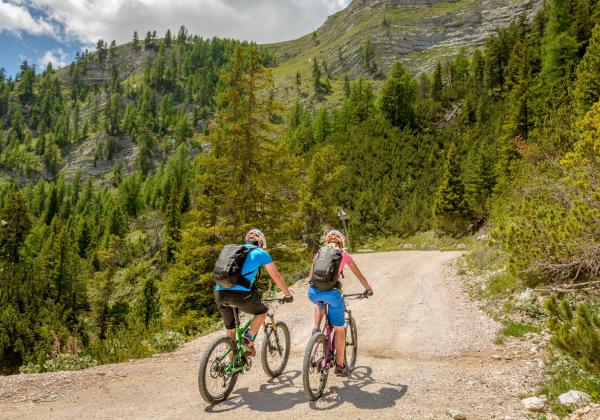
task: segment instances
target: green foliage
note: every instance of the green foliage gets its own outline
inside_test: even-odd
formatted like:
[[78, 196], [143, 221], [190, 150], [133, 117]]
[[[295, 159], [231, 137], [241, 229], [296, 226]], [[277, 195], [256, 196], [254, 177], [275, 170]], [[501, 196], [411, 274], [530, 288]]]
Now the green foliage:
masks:
[[600, 369], [600, 335], [600, 311], [598, 307], [588, 303], [583, 303], [576, 306], [575, 311], [568, 300], [560, 300], [553, 294], [546, 303], [546, 308], [551, 316], [549, 326], [552, 332], [551, 343], [562, 351], [571, 355], [583, 367], [591, 374], [600, 374]]
[[153, 348], [157, 351], [161, 353], [174, 351], [182, 345], [184, 344], [185, 340], [184, 336], [178, 332], [168, 330], [163, 332], [157, 333], [152, 337], [151, 344]]
[[574, 88], [574, 94], [578, 109], [580, 113], [584, 113], [596, 102], [600, 99], [600, 25], [597, 25], [594, 29], [592, 38], [583, 58], [577, 68], [577, 77]]
[[444, 171], [438, 188], [436, 192], [433, 204], [433, 216], [435, 220], [437, 229], [443, 232], [453, 235], [458, 235], [464, 233], [468, 227], [468, 215], [469, 209], [465, 197], [464, 186], [461, 179], [461, 169], [457, 154], [455, 145], [451, 144], [448, 149], [444, 166]]
[[408, 72], [400, 63], [396, 63], [393, 67], [391, 73], [381, 91], [379, 98], [379, 107], [383, 115], [393, 126], [400, 127], [413, 127], [415, 123], [414, 101], [416, 96], [414, 86]]
[[522, 337], [528, 333], [538, 333], [542, 330], [536, 326], [531, 324], [514, 322], [511, 321], [504, 324], [499, 333], [505, 336], [518, 337]]
[[227, 243], [240, 242], [243, 231], [256, 224], [271, 237], [285, 239], [296, 228], [294, 220], [287, 217], [293, 212], [293, 204], [297, 199], [294, 194], [296, 190], [297, 168], [294, 158], [286, 152], [286, 144], [273, 138], [274, 127], [269, 116], [276, 103], [260, 95], [273, 87], [270, 72], [260, 64], [257, 47], [251, 45], [248, 49], [236, 48], [233, 54], [230, 71], [222, 75], [224, 89], [218, 97], [219, 109], [207, 139], [212, 145], [210, 152], [202, 156], [199, 161], [201, 172], [196, 181], [198, 194], [194, 197], [197, 207], [190, 212], [188, 221], [181, 231], [182, 239], [167, 277], [164, 293], [174, 327], [190, 335], [207, 327], [207, 322], [216, 312], [213, 296], [212, 269], [222, 246]]
[[60, 354], [59, 355], [40, 364], [35, 364], [30, 362], [26, 365], [23, 365], [20, 369], [20, 373], [37, 373], [63, 371], [71, 371], [84, 369], [95, 366], [99, 363], [88, 355]]
[[524, 276], [531, 285], [543, 282], [553, 282], [570, 279], [596, 279], [600, 270], [600, 256], [597, 251], [600, 234], [599, 191], [597, 181], [600, 171], [600, 103], [597, 103], [581, 123], [582, 134], [575, 146], [574, 151], [567, 154], [562, 161], [565, 171], [562, 178], [549, 180], [540, 184], [534, 184], [536, 189], [519, 202], [513, 212], [512, 218], [500, 227], [499, 236], [504, 239], [504, 245], [509, 254], [511, 266], [514, 272]]
[[550, 379], [540, 388], [539, 392], [546, 395], [555, 403], [552, 408], [555, 413], [562, 416], [569, 415], [570, 409], [561, 406], [558, 402], [558, 396], [573, 389], [588, 393], [596, 402], [600, 396], [600, 376], [596, 374], [590, 374], [582, 371], [579, 364], [571, 357], [567, 354], [562, 353], [551, 347], [549, 360], [545, 366], [545, 370]]

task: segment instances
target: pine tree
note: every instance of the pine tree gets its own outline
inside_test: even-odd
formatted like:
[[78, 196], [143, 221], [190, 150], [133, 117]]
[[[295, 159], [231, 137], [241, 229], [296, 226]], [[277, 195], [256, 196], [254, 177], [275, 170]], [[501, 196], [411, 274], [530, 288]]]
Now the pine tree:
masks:
[[179, 329], [189, 331], [202, 329], [203, 317], [210, 316], [216, 312], [213, 300], [211, 273], [222, 243], [239, 242], [241, 234], [251, 226], [259, 224], [263, 230], [274, 237], [286, 237], [289, 233], [294, 197], [292, 191], [296, 191], [297, 165], [289, 156], [285, 143], [274, 138], [275, 126], [268, 120], [272, 105], [266, 94], [273, 88], [273, 82], [269, 71], [262, 66], [256, 46], [252, 45], [244, 48], [238, 45], [233, 52], [229, 71], [222, 76], [221, 84], [225, 87], [218, 97], [219, 106], [215, 122], [211, 126], [207, 140], [212, 144], [211, 150], [201, 157], [200, 164], [203, 170], [197, 181], [196, 209], [189, 213], [190, 222], [181, 230], [181, 240], [174, 264], [169, 270], [164, 298]]
[[137, 31], [138, 30], [134, 31], [132, 39], [132, 44], [135, 51], [138, 51], [140, 47], [139, 46], [139, 36]]
[[577, 67], [577, 77], [574, 88], [574, 95], [578, 110], [582, 114], [588, 111], [591, 106], [600, 99], [600, 24], [594, 28], [590, 44], [582, 60]]
[[181, 195], [174, 184], [169, 186], [168, 195], [168, 200], [164, 217], [164, 250], [166, 261], [172, 264], [175, 260], [178, 244], [182, 238], [180, 233], [182, 220], [181, 219]]
[[443, 87], [444, 89], [442, 78], [442, 67], [440, 61], [436, 65], [433, 75], [431, 87], [431, 96], [434, 100], [441, 101], [442, 99]]
[[348, 98], [350, 94], [350, 83], [347, 74], [345, 74], [344, 77], [344, 82], [343, 89], [345, 98]]
[[452, 143], [448, 149], [442, 177], [434, 198], [433, 207], [433, 216], [435, 220], [437, 229], [446, 233], [456, 235], [463, 234], [466, 230], [468, 226], [468, 206], [465, 199], [464, 188], [461, 177], [461, 171], [459, 158], [456, 150], [456, 146]]
[[19, 252], [25, 241], [27, 235], [33, 224], [32, 218], [27, 201], [21, 192], [11, 192], [4, 201], [4, 206], [0, 208], [0, 261], [4, 260], [14, 263], [18, 263], [20, 257]]
[[362, 53], [363, 57], [362, 63], [364, 69], [368, 72], [372, 74], [376, 72], [377, 67], [374, 61], [375, 55], [375, 51], [372, 43], [369, 37], [365, 42]]
[[118, 268], [121, 249], [121, 244], [119, 238], [115, 236], [109, 236], [108, 248], [99, 252], [99, 259], [103, 270], [95, 273], [95, 277], [94, 282], [97, 292], [92, 295], [92, 313], [95, 326], [98, 332], [98, 337], [102, 340], [106, 338], [110, 325], [110, 317], [111, 299], [115, 290], [115, 282], [114, 278]]
[[314, 58], [313, 61], [313, 68], [312, 72], [313, 76], [313, 84], [315, 95], [315, 96], [319, 96], [323, 94], [323, 83], [321, 80], [321, 71], [316, 58]]
[[381, 91], [379, 98], [379, 108], [386, 119], [393, 125], [401, 128], [414, 126], [415, 120], [414, 102], [416, 98], [415, 90], [410, 76], [407, 70], [399, 63], [395, 63], [387, 80]]
[[301, 82], [302, 84], [301, 78], [301, 74], [299, 70], [296, 72], [295, 83], [296, 89], [299, 93], [301, 89]]
[[172, 38], [170, 29], [167, 29], [164, 40], [164, 44], [166, 48], [170, 47], [172, 42]]
[[156, 276], [150, 276], [144, 281], [140, 295], [137, 304], [137, 308], [139, 316], [145, 328], [148, 329], [160, 319], [160, 296]]

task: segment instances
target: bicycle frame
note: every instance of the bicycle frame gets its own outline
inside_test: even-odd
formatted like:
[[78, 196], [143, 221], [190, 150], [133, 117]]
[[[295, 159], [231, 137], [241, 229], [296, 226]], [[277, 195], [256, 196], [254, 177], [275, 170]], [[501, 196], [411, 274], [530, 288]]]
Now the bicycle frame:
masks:
[[[243, 336], [250, 327], [251, 321], [250, 319], [243, 327], [240, 327], [239, 310], [237, 307], [233, 307], [235, 323], [236, 345], [237, 349], [231, 360], [224, 369], [225, 373], [232, 375], [243, 371], [246, 365], [246, 360], [241, 358], [244, 356], [244, 351], [242, 347], [243, 340]], [[219, 363], [225, 359], [231, 352], [231, 350], [229, 350], [217, 359]], [[244, 361], [236, 367], [237, 362], [241, 360]]]
[[[332, 364], [329, 356], [335, 352], [335, 340], [334, 327], [330, 324], [328, 316], [328, 304], [324, 302], [320, 302], [324, 305], [325, 319], [325, 329], [324, 334], [326, 338], [327, 344], [324, 352], [324, 356], [321, 367], [323, 370], [331, 368], [335, 363], [334, 359]], [[351, 294], [343, 295], [344, 298], [353, 297], [360, 299], [366, 297], [362, 294], [358, 293], [359, 294]], [[351, 315], [351, 311], [349, 310], [346, 302], [344, 302], [344, 310], [346, 314]]]
[[[246, 322], [244, 326], [240, 328], [239, 310], [236, 306], [232, 306], [234, 316], [235, 324], [236, 345], [237, 349], [231, 360], [224, 369], [225, 373], [232, 375], [243, 371], [247, 363], [245, 358], [243, 358], [245, 353], [242, 347], [243, 341], [243, 336], [250, 327], [252, 319]], [[274, 317], [273, 309], [270, 305], [266, 316], [270, 319], [271, 326], [274, 331], [276, 330], [276, 323]], [[232, 352], [229, 350], [217, 359], [219, 363]], [[281, 299], [264, 299], [263, 302], [281, 302]], [[266, 331], [268, 325], [266, 321], [263, 326]], [[243, 361], [237, 368], [236, 366], [238, 361]]]

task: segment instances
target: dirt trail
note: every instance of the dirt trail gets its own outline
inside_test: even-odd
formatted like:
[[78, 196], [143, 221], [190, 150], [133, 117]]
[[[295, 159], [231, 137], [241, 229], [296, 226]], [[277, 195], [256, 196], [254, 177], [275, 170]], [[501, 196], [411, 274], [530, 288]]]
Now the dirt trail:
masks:
[[[215, 334], [199, 338], [173, 353], [123, 364], [102, 366], [82, 371], [6, 377], [0, 378], [0, 418], [16, 419], [23, 418], [212, 418], [238, 416], [263, 418], [268, 417], [316, 417], [324, 414], [356, 417], [407, 418], [445, 418], [449, 409], [459, 410], [469, 418], [497, 418], [526, 416], [517, 397], [531, 391], [541, 372], [533, 359], [507, 353], [508, 349], [492, 344], [497, 325], [469, 302], [460, 280], [453, 275], [452, 261], [462, 254], [458, 252], [411, 252], [357, 254], [356, 260], [373, 286], [376, 295], [371, 299], [351, 302], [359, 333], [359, 350], [356, 368], [351, 377], [343, 379], [330, 375], [327, 394], [318, 402], [308, 403], [303, 391], [301, 373], [302, 355], [311, 330], [312, 309], [306, 298], [306, 283], [294, 286], [295, 300], [293, 304], [280, 306], [275, 316], [289, 325], [292, 337], [292, 353], [285, 373], [277, 379], [268, 379], [258, 363], [238, 380], [236, 388], [225, 403], [210, 408], [200, 397], [196, 383], [196, 366], [198, 355]], [[361, 291], [358, 281], [347, 274], [345, 292]]]

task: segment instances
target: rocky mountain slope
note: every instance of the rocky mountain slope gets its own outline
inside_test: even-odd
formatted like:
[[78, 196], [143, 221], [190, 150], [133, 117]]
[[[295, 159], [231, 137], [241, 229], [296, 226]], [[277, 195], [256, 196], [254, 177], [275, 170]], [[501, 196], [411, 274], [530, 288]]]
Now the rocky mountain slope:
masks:
[[[361, 76], [381, 76], [386, 75], [393, 63], [399, 60], [409, 67], [415, 74], [430, 71], [439, 59], [454, 55], [461, 46], [469, 49], [483, 45], [486, 36], [520, 16], [531, 18], [542, 5], [541, 0], [354, 0], [347, 8], [329, 17], [323, 25], [313, 33], [292, 41], [273, 44], [279, 65], [275, 70], [278, 81], [285, 84], [294, 83], [296, 71], [300, 71], [305, 80], [309, 80], [314, 57], [321, 63], [324, 59], [327, 64], [327, 73], [334, 77], [346, 74], [352, 79]], [[363, 66], [364, 50], [367, 39], [371, 43], [376, 67], [375, 71], [369, 71]]]

